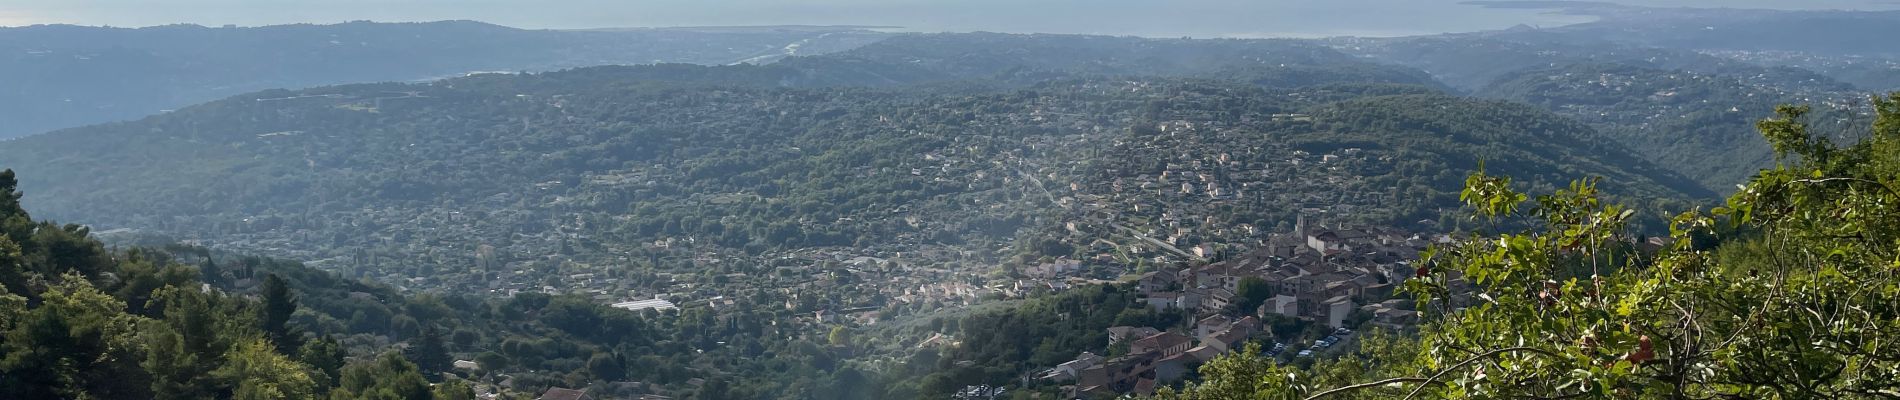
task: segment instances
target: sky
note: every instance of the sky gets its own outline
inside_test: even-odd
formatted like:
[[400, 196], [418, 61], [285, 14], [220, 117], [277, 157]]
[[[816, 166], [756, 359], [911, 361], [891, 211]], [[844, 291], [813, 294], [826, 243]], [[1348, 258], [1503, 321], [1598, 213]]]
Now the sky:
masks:
[[[975, 31], [1076, 33], [1155, 36], [1233, 37], [1392, 36], [1499, 29], [1521, 24], [1552, 26], [1587, 21], [1584, 17], [1560, 15], [1546, 11], [1489, 9], [1459, 4], [1459, 0], [0, 0], [0, 26], [59, 23], [132, 27], [182, 23], [252, 26], [291, 23], [333, 23], [355, 20], [394, 21], [475, 20], [523, 28], [570, 29], [587, 28], [750, 25], [899, 25], [911, 31]], [[1900, 9], [1896, 0], [1648, 0], [1623, 3], [1659, 6], [1721, 6], [1751, 8], [1858, 9]]]

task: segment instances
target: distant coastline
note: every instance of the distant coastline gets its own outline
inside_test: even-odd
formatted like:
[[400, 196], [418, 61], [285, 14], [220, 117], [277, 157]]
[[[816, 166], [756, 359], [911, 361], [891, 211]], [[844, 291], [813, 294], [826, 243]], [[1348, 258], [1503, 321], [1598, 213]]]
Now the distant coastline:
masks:
[[600, 28], [560, 29], [556, 30], [583, 31], [645, 31], [660, 30], [706, 32], [739, 32], [762, 31], [810, 31], [819, 32], [845, 30], [885, 31], [906, 29], [902, 26], [880, 25], [757, 25], [753, 26], [741, 25], [731, 25], [729, 26], [682, 26], [660, 27], [624, 27]]
[[1570, 10], [1582, 8], [1626, 8], [1630, 6], [1609, 2], [1593, 1], [1541, 0], [1473, 0], [1461, 2], [1458, 4], [1478, 6], [1497, 9], [1540, 9], [1553, 10], [1557, 9]]

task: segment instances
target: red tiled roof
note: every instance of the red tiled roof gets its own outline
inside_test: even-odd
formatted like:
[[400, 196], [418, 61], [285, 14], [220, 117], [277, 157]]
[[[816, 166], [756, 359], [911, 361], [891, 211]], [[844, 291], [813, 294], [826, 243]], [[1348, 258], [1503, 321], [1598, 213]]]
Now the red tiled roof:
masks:
[[556, 387], [550, 388], [539, 397], [538, 400], [580, 400], [588, 398], [585, 389], [578, 390]]
[[1192, 340], [1181, 335], [1170, 332], [1165, 332], [1141, 339], [1131, 343], [1131, 347], [1143, 347], [1155, 349], [1165, 349], [1174, 347], [1178, 345], [1187, 343]]
[[1156, 388], [1156, 382], [1153, 380], [1144, 378], [1137, 382], [1134, 388], [1134, 393], [1145, 396], [1153, 394]]

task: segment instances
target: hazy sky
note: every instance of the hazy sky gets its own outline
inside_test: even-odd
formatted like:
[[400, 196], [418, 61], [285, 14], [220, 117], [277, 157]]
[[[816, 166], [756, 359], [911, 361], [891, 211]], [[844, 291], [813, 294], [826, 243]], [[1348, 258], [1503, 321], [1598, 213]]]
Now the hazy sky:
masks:
[[[726, 25], [821, 24], [895, 25], [921, 31], [975, 31], [1125, 34], [1156, 36], [1267, 36], [1402, 35], [1503, 28], [1521, 23], [1546, 26], [1577, 22], [1581, 19], [1531, 10], [1497, 10], [1461, 5], [1451, 0], [544, 0], [0, 0], [0, 25], [59, 23], [88, 25], [145, 26], [175, 23], [258, 25], [306, 22], [331, 23], [351, 20], [414, 21], [469, 19], [527, 28], [579, 28]], [[1710, 6], [1788, 8], [1900, 9], [1892, 0], [1656, 0], [1626, 3], [1666, 6]]]

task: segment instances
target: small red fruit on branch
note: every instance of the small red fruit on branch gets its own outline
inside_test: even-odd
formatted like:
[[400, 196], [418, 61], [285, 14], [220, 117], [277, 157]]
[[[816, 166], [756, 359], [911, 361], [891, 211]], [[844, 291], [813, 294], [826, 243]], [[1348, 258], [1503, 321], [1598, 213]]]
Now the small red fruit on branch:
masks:
[[1652, 340], [1647, 334], [1639, 337], [1638, 349], [1626, 356], [1626, 359], [1634, 364], [1641, 364], [1650, 360], [1654, 359], [1654, 354]]

